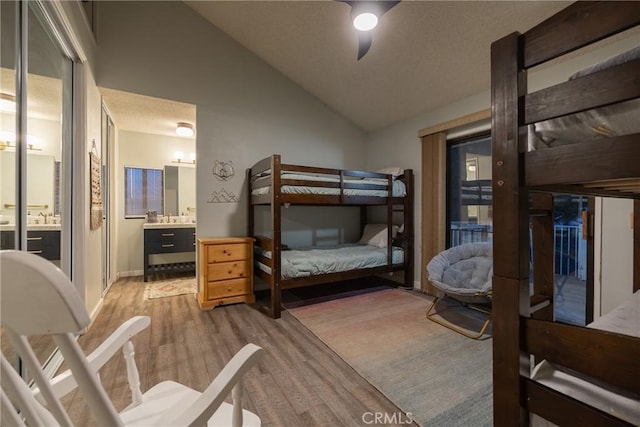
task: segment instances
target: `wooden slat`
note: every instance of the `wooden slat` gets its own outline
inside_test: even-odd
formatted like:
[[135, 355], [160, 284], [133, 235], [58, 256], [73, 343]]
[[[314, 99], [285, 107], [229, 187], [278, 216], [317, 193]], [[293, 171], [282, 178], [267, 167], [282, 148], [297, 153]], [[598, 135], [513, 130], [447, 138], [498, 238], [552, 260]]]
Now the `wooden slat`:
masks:
[[640, 370], [636, 369], [640, 352], [640, 338], [616, 334], [604, 331], [532, 319], [526, 319], [525, 324], [525, 350], [541, 359], [545, 359], [552, 363], [560, 365], [616, 387], [624, 389], [636, 394], [640, 393]]
[[282, 204], [281, 183], [281, 176], [282, 166], [280, 156], [274, 155], [271, 168], [273, 183], [271, 194], [271, 198], [272, 242], [272, 249], [271, 253], [272, 263], [271, 274], [272, 278], [271, 285], [271, 292], [270, 307], [272, 318], [280, 318], [281, 312], [281, 291], [280, 287], [281, 267], [281, 228], [282, 224], [281, 217]]
[[640, 2], [631, 1], [617, 2], [593, 2], [581, 1], [573, 4], [528, 31], [523, 35], [524, 57], [524, 67], [529, 68], [569, 52], [640, 24]]
[[536, 216], [531, 219], [532, 225], [532, 234], [534, 285], [534, 294], [545, 297], [549, 301], [549, 305], [537, 311], [533, 316], [538, 319], [553, 320], [554, 312], [554, 282], [555, 278], [554, 269], [554, 256], [555, 252], [554, 241], [554, 219], [553, 212], [554, 206], [553, 195], [549, 193], [538, 193], [533, 195], [533, 208], [550, 212], [550, 215], [544, 216]]
[[640, 177], [640, 163], [637, 159], [638, 147], [640, 140], [640, 135], [636, 134], [550, 148], [526, 153], [526, 169], [525, 173], [526, 185], [531, 186], [541, 186], [557, 184], [572, 184], [619, 179]]
[[256, 195], [251, 195], [251, 201], [250, 203], [254, 205], [266, 205], [270, 204], [271, 198], [270, 192], [266, 194]]
[[273, 240], [270, 238], [265, 236], [259, 235], [255, 236], [253, 236], [253, 237], [255, 241], [255, 246], [259, 247], [265, 250], [272, 251], [273, 249]]
[[609, 414], [599, 410], [573, 398], [545, 386], [530, 379], [524, 379], [527, 398], [525, 404], [530, 411], [557, 425], [570, 426], [611, 427], [619, 427], [626, 426], [631, 427], [631, 424]]
[[640, 198], [640, 192], [620, 191], [616, 189], [589, 188], [579, 184], [567, 185], [557, 184], [559, 185], [551, 185], [535, 187], [531, 187], [530, 191], [535, 192], [548, 192], [570, 194], [578, 194], [592, 196], [638, 199]]
[[254, 260], [255, 262], [259, 262], [271, 268], [272, 268], [272, 259], [263, 255], [258, 254], [254, 254]]
[[626, 179], [611, 181], [600, 182], [583, 184], [585, 188], [604, 188], [602, 189], [610, 188], [622, 190], [628, 189], [629, 190], [636, 190], [640, 188], [640, 178], [632, 178], [630, 179]]
[[585, 323], [588, 324], [593, 321], [594, 313], [595, 296], [594, 279], [595, 253], [595, 235], [594, 231], [595, 227], [595, 197], [589, 197], [587, 204], [587, 222], [583, 222], [583, 227], [587, 232], [587, 261], [586, 266], [587, 272], [586, 285]]
[[282, 164], [282, 172], [301, 172], [319, 174], [336, 175], [340, 176], [341, 170], [339, 169], [325, 168], [319, 167], [315, 167], [299, 165]]
[[[405, 229], [403, 234], [407, 239], [404, 246], [404, 261], [405, 265], [404, 274], [404, 285], [414, 287], [415, 253], [414, 255], [415, 242], [414, 197], [414, 177], [413, 170], [409, 169], [404, 171], [404, 175], [401, 178], [405, 184], [407, 196], [403, 198], [401, 203], [404, 210], [403, 221]], [[391, 203], [398, 203], [396, 198], [392, 198]]]
[[280, 282], [281, 289], [289, 289], [324, 283], [330, 283], [340, 281], [377, 275], [393, 271], [398, 271], [403, 269], [403, 265], [394, 265], [390, 266], [382, 266], [370, 268], [353, 270], [306, 277], [289, 279], [282, 279]]
[[632, 61], [543, 89], [524, 96], [525, 109], [524, 114], [524, 124], [530, 124], [595, 108], [640, 97], [640, 59]]

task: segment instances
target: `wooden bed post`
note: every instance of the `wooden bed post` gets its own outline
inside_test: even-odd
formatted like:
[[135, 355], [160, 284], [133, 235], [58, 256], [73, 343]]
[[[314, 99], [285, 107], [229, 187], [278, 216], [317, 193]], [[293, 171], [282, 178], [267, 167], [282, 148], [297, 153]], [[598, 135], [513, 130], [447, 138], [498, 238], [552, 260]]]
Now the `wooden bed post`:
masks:
[[281, 185], [281, 160], [280, 155], [273, 155], [271, 165], [271, 196], [272, 194], [271, 205], [272, 233], [273, 244], [272, 257], [273, 261], [271, 295], [271, 312], [273, 318], [280, 318], [281, 314], [281, 290], [280, 286], [281, 278], [281, 201], [281, 195], [280, 191]]
[[254, 237], [254, 206], [252, 202], [251, 177], [251, 168], [247, 168], [246, 172], [248, 199], [247, 198], [248, 206], [247, 229], [247, 237]]
[[404, 284], [413, 288], [414, 284], [414, 260], [415, 256], [414, 251], [414, 241], [415, 237], [414, 220], [414, 178], [413, 171], [411, 170], [405, 173], [405, 183], [407, 195], [404, 199], [404, 222], [406, 238], [405, 261]]
[[529, 371], [528, 357], [522, 360], [528, 366], [521, 366], [519, 343], [521, 339], [519, 315], [528, 315], [529, 307], [529, 245], [528, 194], [521, 177], [525, 136], [521, 137], [518, 131], [522, 113], [518, 106], [518, 96], [527, 90], [519, 84], [519, 71], [522, 60], [518, 53], [519, 33], [513, 33], [492, 44], [491, 53], [492, 81], [492, 135], [494, 240], [493, 244], [494, 260], [493, 296], [492, 306], [493, 318], [493, 345], [494, 425], [508, 427], [526, 424], [526, 411], [521, 407], [523, 392], [520, 383], [520, 370]]
[[640, 290], [640, 200], [634, 200], [633, 219], [634, 234], [633, 245], [633, 292]]
[[553, 321], [554, 317], [554, 307], [553, 303], [555, 278], [554, 271], [554, 255], [555, 251], [554, 244], [554, 201], [552, 193], [534, 193], [532, 199], [533, 205], [532, 207], [535, 213], [532, 217], [532, 247], [536, 249], [532, 254], [534, 281], [534, 296], [539, 297], [544, 297], [550, 304], [536, 312], [533, 317], [537, 319]]

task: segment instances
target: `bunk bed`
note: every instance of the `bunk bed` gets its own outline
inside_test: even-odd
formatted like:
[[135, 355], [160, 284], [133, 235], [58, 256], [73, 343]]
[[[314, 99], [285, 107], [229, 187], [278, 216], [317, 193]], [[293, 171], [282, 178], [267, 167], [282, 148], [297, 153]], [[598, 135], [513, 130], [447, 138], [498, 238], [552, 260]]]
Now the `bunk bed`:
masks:
[[[279, 318], [281, 313], [281, 294], [283, 290], [325, 283], [329, 283], [392, 272], [404, 271], [404, 285], [412, 287], [414, 270], [413, 174], [412, 170], [388, 170], [384, 173], [282, 164], [280, 155], [275, 154], [258, 162], [247, 171], [248, 193], [248, 235], [255, 238], [254, 273], [269, 286], [270, 301], [266, 310], [274, 318]], [[333, 248], [311, 248], [307, 250], [294, 250], [282, 242], [283, 208], [291, 205], [324, 206], [359, 206], [361, 229], [376, 241], [362, 237], [361, 242], [370, 241], [369, 245], [343, 245]], [[255, 208], [260, 205], [270, 207], [270, 236], [255, 235]], [[377, 228], [367, 225], [369, 206], [381, 206], [386, 208], [386, 223]], [[402, 215], [402, 231], [393, 221], [395, 212]], [[351, 257], [353, 263], [341, 262]]]
[[[493, 342], [494, 426], [509, 426], [547, 423], [582, 426], [638, 425], [640, 415], [639, 320], [631, 320], [635, 336], [624, 333], [624, 329], [601, 320], [585, 328], [553, 322], [553, 206], [550, 194], [555, 192], [635, 199], [634, 264], [634, 292], [639, 292], [640, 166], [640, 128], [611, 132], [613, 122], [607, 121], [604, 129], [579, 130], [575, 126], [589, 122], [589, 117], [614, 107], [615, 113], [630, 114], [637, 118], [623, 120], [624, 124], [640, 124], [640, 108], [637, 103], [640, 93], [640, 58], [619, 60], [573, 75], [568, 81], [527, 94], [527, 70], [634, 27], [640, 25], [640, 2], [577, 2], [524, 33], [513, 33], [493, 43], [491, 49], [492, 77], [492, 104], [494, 263], [492, 311], [494, 319]], [[532, 226], [533, 270], [533, 296], [530, 291], [530, 222]], [[638, 299], [630, 305], [637, 309]]]

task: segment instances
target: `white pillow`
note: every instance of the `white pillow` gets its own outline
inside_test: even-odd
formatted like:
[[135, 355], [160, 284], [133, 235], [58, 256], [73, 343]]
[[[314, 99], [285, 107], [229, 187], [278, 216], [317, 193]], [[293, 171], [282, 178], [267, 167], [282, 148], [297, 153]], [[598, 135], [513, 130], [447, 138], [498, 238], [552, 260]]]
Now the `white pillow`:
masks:
[[388, 167], [375, 171], [378, 173], [380, 173], [392, 175], [395, 177], [402, 175], [403, 175], [404, 171], [404, 169], [399, 167]]
[[[361, 238], [358, 243], [363, 244], [374, 246], [381, 248], [386, 248], [388, 244], [387, 232], [387, 228], [386, 224], [366, 224], [363, 234]], [[392, 225], [392, 236], [393, 238], [397, 236], [398, 226]]]

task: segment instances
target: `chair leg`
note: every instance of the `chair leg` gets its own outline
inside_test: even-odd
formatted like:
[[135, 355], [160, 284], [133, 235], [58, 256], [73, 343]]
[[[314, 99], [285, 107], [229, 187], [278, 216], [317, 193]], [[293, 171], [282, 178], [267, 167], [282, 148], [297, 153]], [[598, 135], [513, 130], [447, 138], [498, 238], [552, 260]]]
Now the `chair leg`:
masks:
[[488, 317], [481, 328], [479, 332], [476, 334], [471, 333], [468, 331], [434, 316], [438, 313], [431, 313], [441, 298], [436, 296], [434, 300], [426, 312], [426, 318], [445, 327], [466, 337], [473, 339], [480, 339], [483, 335], [490, 323], [492, 318], [490, 313], [488, 313]]

